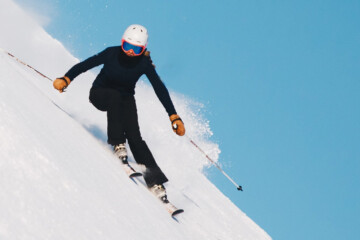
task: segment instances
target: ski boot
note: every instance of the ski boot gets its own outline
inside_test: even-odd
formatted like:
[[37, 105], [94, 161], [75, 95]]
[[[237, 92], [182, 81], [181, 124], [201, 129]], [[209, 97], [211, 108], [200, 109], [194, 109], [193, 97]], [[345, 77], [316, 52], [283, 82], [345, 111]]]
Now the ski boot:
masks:
[[114, 150], [115, 154], [121, 161], [125, 172], [130, 178], [142, 176], [142, 172], [138, 172], [129, 164], [128, 159], [126, 147], [124, 142], [123, 144], [119, 144], [114, 146]]
[[155, 185], [149, 188], [149, 189], [153, 194], [156, 197], [163, 203], [166, 209], [171, 215], [173, 217], [178, 214], [184, 212], [184, 210], [183, 209], [179, 209], [170, 202], [167, 198], [167, 196], [165, 188], [162, 184], [158, 184], [160, 185]]
[[150, 188], [149, 189], [157, 198], [165, 204], [169, 203], [168, 199], [167, 198], [166, 191], [165, 187], [161, 184], [158, 185], [156, 184]]
[[128, 159], [126, 147], [124, 142], [123, 144], [119, 144], [114, 146], [114, 151], [116, 156], [121, 160], [123, 164], [128, 164], [127, 158]]

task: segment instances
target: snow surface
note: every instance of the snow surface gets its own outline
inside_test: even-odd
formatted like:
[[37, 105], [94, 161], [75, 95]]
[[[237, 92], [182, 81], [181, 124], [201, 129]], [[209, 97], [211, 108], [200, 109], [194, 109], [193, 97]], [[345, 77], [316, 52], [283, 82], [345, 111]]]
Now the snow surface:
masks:
[[[95, 75], [90, 72], [80, 75], [70, 86], [66, 93], [60, 94], [53, 89], [51, 82], [20, 64], [3, 52], [0, 53], [0, 215], [0, 239], [82, 239], [87, 240], [98, 239], [133, 239], [272, 239], [267, 234], [229, 200], [205, 177], [203, 170], [208, 164], [203, 156], [185, 138], [176, 136], [171, 129], [167, 114], [145, 78], [137, 85], [136, 92], [140, 125], [142, 133], [157, 161], [170, 180], [167, 186], [169, 198], [176, 205], [185, 209], [185, 213], [173, 220], [157, 200], [140, 183], [136, 184], [127, 178], [122, 169], [120, 162], [113, 156], [109, 147], [106, 143], [106, 114], [98, 111], [88, 102], [88, 92]], [[25, 12], [10, 0], [0, 0], [0, 46], [52, 78], [61, 76], [78, 60], [69, 53], [60, 42], [52, 38]], [[220, 152], [218, 145], [208, 139], [211, 133], [208, 122], [200, 116], [202, 105], [182, 95], [171, 92], [175, 107], [186, 123], [187, 133], [216, 161]]]

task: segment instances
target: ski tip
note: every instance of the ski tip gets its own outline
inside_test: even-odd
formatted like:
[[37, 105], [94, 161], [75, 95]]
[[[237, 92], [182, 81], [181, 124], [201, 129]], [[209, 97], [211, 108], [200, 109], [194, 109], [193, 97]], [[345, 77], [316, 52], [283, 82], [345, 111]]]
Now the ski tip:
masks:
[[242, 186], [238, 186], [237, 190], [242, 191], [243, 191], [243, 190]]
[[176, 216], [176, 215], [184, 212], [184, 210], [182, 209], [177, 209], [177, 210], [171, 213], [171, 214], [172, 217]]
[[142, 173], [136, 172], [129, 175], [130, 178], [137, 177], [141, 177], [142, 175]]

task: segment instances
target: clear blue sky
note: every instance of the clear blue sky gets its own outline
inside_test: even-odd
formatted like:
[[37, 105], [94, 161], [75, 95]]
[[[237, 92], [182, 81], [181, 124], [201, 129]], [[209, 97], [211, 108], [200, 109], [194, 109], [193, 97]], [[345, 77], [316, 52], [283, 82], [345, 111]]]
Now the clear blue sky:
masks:
[[229, 175], [244, 186], [244, 192], [239, 192], [215, 169], [209, 169], [210, 179], [236, 204], [275, 239], [285, 240], [324, 239], [354, 239], [359, 236], [360, 194], [360, 39], [360, 1], [319, 1], [271, 1], [267, 0], [251, 1], [189, 1], [163, 1], [75, 0], [16, 0], [23, 5], [52, 20], [45, 27], [48, 32], [63, 43], [77, 58], [84, 59], [110, 46], [119, 44], [123, 32], [128, 25], [138, 23], [147, 26], [150, 36], [148, 47], [160, 75], [168, 87], [206, 104], [206, 114], [214, 134], [213, 140], [219, 143], [222, 151], [220, 162]]

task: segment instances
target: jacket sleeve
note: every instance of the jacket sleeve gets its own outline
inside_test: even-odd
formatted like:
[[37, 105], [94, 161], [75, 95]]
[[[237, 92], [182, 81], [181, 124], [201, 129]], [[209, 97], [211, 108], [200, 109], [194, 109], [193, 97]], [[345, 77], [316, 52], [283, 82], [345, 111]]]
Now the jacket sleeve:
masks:
[[102, 64], [104, 64], [106, 57], [108, 49], [108, 48], [103, 51], [79, 63], [75, 65], [64, 75], [71, 79], [71, 81], [79, 75], [93, 68]]
[[154, 65], [152, 65], [152, 60], [151, 62], [150, 57], [145, 57], [147, 58], [146, 63], [146, 69], [145, 73], [150, 82], [151, 83], [158, 98], [166, 110], [169, 116], [173, 115], [171, 114], [176, 114], [176, 111], [173, 104], [168, 91], [165, 85], [160, 78], [155, 69]]

